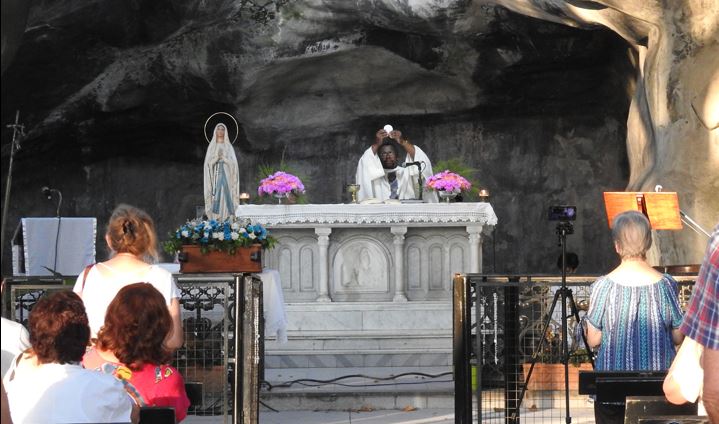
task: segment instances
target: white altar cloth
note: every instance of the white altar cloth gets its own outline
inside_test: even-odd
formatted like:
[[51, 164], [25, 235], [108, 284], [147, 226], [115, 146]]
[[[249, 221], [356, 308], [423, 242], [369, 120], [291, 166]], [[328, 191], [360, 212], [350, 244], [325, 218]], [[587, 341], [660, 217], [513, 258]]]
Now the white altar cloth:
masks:
[[264, 268], [262, 273], [257, 274], [262, 281], [263, 293], [263, 316], [265, 320], [265, 337], [277, 336], [277, 341], [283, 343], [287, 343], [287, 328], [288, 324], [280, 276], [277, 270]]
[[399, 223], [420, 226], [441, 223], [456, 223], [461, 224], [476, 223], [485, 226], [493, 226], [497, 224], [497, 217], [489, 203], [422, 203], [400, 204], [324, 204], [262, 205], [241, 205], [237, 207], [236, 216], [271, 227], [316, 224], [329, 224], [334, 227], [351, 226], [362, 224], [384, 226], [388, 224]]

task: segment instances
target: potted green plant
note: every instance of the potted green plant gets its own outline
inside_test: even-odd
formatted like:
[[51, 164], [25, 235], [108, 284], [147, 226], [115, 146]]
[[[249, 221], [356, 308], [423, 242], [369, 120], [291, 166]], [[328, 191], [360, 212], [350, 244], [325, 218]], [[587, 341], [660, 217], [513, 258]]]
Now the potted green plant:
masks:
[[[527, 387], [528, 390], [564, 390], [564, 365], [561, 361], [561, 353], [545, 351], [538, 356], [532, 375]], [[569, 354], [569, 364], [568, 368], [569, 378], [569, 390], [578, 390], [578, 379], [579, 371], [590, 371], [593, 369], [589, 359], [589, 353], [584, 349], [578, 349]], [[531, 363], [524, 363], [523, 367], [525, 382], [526, 380]]]
[[463, 201], [479, 201], [479, 196], [480, 186], [479, 181], [476, 176], [478, 172], [478, 170], [466, 164], [462, 159], [456, 158], [452, 158], [440, 161], [433, 164], [433, 169], [438, 170], [447, 170], [453, 173], [463, 176], [469, 182], [470, 187], [462, 192]]

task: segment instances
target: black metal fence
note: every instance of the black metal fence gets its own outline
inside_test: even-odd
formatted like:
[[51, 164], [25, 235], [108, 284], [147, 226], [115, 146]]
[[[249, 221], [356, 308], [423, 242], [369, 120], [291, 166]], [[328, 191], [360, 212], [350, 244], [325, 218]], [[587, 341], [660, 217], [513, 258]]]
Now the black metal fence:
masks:
[[[453, 291], [454, 316], [453, 335], [453, 360], [455, 379], [455, 423], [470, 424], [475, 416], [478, 423], [520, 423], [520, 417], [524, 416], [523, 422], [560, 422], [565, 419], [564, 396], [565, 385], [562, 346], [566, 342], [569, 352], [569, 386], [572, 400], [570, 409], [587, 405], [577, 393], [578, 370], [592, 368], [586, 347], [581, 336], [581, 327], [573, 316], [567, 319], [567, 338], [563, 341], [561, 329], [561, 295], [554, 310], [550, 314], [550, 308], [556, 292], [561, 286], [561, 278], [557, 276], [495, 275], [468, 274], [455, 276]], [[567, 276], [567, 286], [570, 290], [580, 318], [584, 316], [589, 305], [590, 286], [597, 276]], [[678, 277], [682, 308], [688, 302], [696, 275]], [[572, 312], [567, 304], [567, 315]], [[531, 378], [526, 379], [531, 367]]]
[[[173, 364], [183, 376], [192, 404], [187, 414], [199, 416], [216, 416], [224, 423], [254, 424], [259, 420], [259, 389], [263, 371], [263, 350], [262, 287], [261, 281], [249, 274], [184, 274], [175, 279], [181, 294], [180, 300], [185, 342], [182, 348], [176, 351]], [[3, 298], [2, 313], [4, 317], [26, 324], [30, 311], [41, 296], [54, 291], [71, 289], [72, 285], [64, 285], [61, 279], [24, 277], [20, 278], [7, 278]], [[235, 337], [238, 327], [241, 337]], [[238, 315], [236, 305], [240, 305]]]

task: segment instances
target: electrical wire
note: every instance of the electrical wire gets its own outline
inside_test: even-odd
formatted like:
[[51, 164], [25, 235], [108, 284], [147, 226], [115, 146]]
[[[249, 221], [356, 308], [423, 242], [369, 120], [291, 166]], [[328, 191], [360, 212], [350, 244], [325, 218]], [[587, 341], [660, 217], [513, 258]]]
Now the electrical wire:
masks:
[[[388, 377], [374, 377], [361, 374], [355, 374], [342, 376], [328, 380], [306, 379], [298, 379], [274, 385], [266, 381], [262, 383], [267, 385], [267, 390], [270, 391], [274, 388], [288, 388], [295, 384], [299, 384], [309, 387], [319, 387], [323, 385], [333, 384], [345, 387], [373, 387], [393, 385], [404, 385], [424, 383], [428, 383], [428, 381], [408, 382], [402, 382], [387, 384], [355, 384], [335, 383], [338, 381], [350, 378], [362, 378], [380, 381], [387, 381], [396, 379], [400, 377], [409, 376], [413, 375], [430, 378], [435, 378], [452, 375], [452, 371], [438, 374], [429, 374], [418, 372], [411, 372], [403, 373]], [[454, 380], [438, 381], [439, 382], [450, 382]], [[319, 383], [313, 385], [308, 383]]]

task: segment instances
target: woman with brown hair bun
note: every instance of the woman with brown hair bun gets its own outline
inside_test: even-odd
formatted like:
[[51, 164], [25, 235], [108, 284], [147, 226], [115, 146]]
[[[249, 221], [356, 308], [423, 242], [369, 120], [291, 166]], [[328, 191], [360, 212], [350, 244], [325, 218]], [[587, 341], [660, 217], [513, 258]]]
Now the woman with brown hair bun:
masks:
[[169, 272], [151, 263], [157, 260], [157, 238], [153, 219], [145, 212], [132, 206], [121, 204], [113, 212], [108, 224], [105, 239], [113, 255], [111, 259], [88, 267], [78, 278], [73, 290], [81, 296], [86, 308], [92, 334], [94, 338], [104, 322], [107, 307], [121, 288], [127, 285], [138, 282], [146, 282], [154, 286], [163, 296], [172, 320], [172, 327], [165, 341], [167, 348], [174, 350], [182, 346], [183, 339], [179, 300], [180, 294]]
[[123, 287], [108, 307], [104, 325], [99, 332], [96, 345], [87, 351], [83, 359], [83, 367], [113, 375], [125, 384], [125, 388], [139, 406], [174, 407], [177, 423], [186, 417], [189, 401], [185, 391], [183, 378], [175, 368], [167, 364], [171, 358], [171, 352], [164, 346], [163, 342], [172, 328], [172, 321], [161, 293], [150, 284], [136, 283]]

